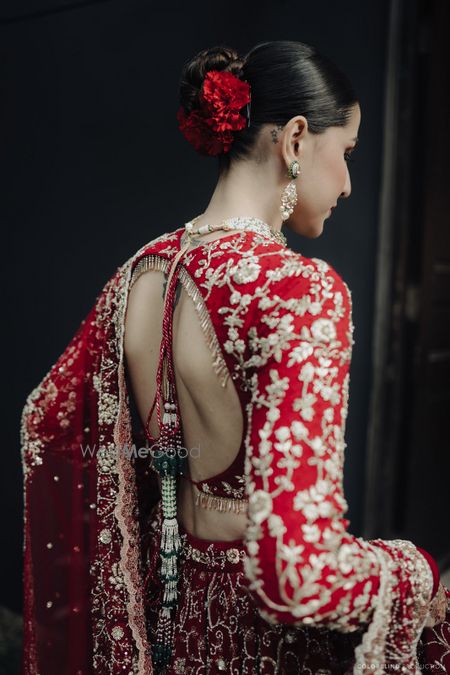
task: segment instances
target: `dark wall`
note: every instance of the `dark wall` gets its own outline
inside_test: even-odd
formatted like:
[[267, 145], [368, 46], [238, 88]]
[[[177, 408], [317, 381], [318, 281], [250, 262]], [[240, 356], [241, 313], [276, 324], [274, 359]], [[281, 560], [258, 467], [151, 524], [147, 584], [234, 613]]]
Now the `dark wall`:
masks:
[[228, 3], [176, 3], [133, 0], [67, 3], [50, 1], [4, 3], [0, 11], [1, 107], [2, 224], [8, 243], [3, 247], [6, 284], [12, 319], [3, 325], [9, 341], [4, 352], [4, 419], [2, 488], [3, 540], [3, 603], [15, 609], [21, 609], [22, 519], [22, 478], [19, 437], [20, 414], [27, 394], [38, 384], [67, 344], [110, 275], [142, 245], [164, 231], [173, 230], [205, 209], [217, 179], [215, 158], [200, 158], [179, 133], [174, 115], [178, 106], [177, 87], [182, 63], [202, 48], [225, 42], [244, 52], [262, 40], [291, 39], [314, 44], [345, 70], [359, 94], [362, 112], [359, 146], [351, 165], [352, 194], [326, 222], [323, 235], [314, 241], [290, 236], [289, 245], [305, 255], [325, 258], [341, 273], [352, 291], [356, 342], [351, 370], [350, 403], [347, 431], [345, 486], [352, 532], [359, 536], [364, 485], [364, 464], [370, 380], [371, 334], [380, 169], [387, 0], [380, 2], [310, 3], [295, 1]]

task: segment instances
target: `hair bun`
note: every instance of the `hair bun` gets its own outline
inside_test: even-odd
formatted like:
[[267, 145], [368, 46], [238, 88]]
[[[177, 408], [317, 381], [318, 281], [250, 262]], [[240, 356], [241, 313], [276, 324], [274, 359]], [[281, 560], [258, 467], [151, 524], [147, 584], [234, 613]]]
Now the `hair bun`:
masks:
[[180, 104], [188, 114], [198, 106], [200, 93], [206, 73], [211, 70], [216, 70], [221, 71], [225, 70], [232, 73], [238, 77], [242, 77], [244, 61], [235, 49], [225, 46], [217, 46], [203, 50], [198, 53], [184, 65], [181, 74], [179, 88], [179, 98]]

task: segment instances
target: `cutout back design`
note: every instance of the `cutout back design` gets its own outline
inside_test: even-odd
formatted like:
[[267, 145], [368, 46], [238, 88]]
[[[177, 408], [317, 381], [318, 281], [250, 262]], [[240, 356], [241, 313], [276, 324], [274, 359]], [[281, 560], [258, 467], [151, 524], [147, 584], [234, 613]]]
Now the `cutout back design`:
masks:
[[[181, 258], [173, 274], [178, 277], [175, 282], [177, 286], [173, 307], [165, 306], [169, 313], [175, 338], [177, 331], [174, 324], [176, 312], [182, 311], [185, 318], [189, 313], [186, 309], [186, 303], [191, 303], [190, 314], [184, 328], [194, 314], [210, 352], [212, 369], [218, 378], [222, 388], [229, 386], [230, 372], [209, 308], [200, 290]], [[189, 475], [185, 475], [197, 488], [200, 492], [222, 498], [239, 500], [245, 498], [245, 477], [244, 472], [245, 450], [245, 437], [247, 429], [245, 410], [245, 402], [235, 386], [235, 397], [239, 400], [243, 424], [240, 444], [232, 460], [225, 469], [206, 478], [195, 480]], [[167, 286], [167, 281], [173, 256], [169, 259], [159, 255], [151, 254], [140, 259], [133, 270], [130, 286], [130, 290], [141, 275], [150, 270], [160, 270], [164, 276], [164, 290]], [[177, 395], [177, 406], [180, 411], [179, 385], [184, 388], [182, 376], [178, 377], [178, 368], [174, 389]], [[155, 411], [158, 393], [156, 390], [150, 409], [151, 413]], [[153, 444], [158, 445], [159, 436], [152, 436], [149, 431]], [[177, 305], [176, 298], [185, 301], [180, 303], [182, 309]], [[177, 361], [171, 348], [170, 358]], [[181, 415], [182, 434], [183, 432], [183, 415]], [[236, 379], [235, 373], [230, 378]], [[184, 255], [189, 256], [190, 250]], [[187, 261], [192, 263], [192, 257]], [[188, 350], [193, 345], [188, 344]], [[175, 252], [172, 248], [170, 254]], [[238, 232], [233, 236], [239, 236]]]

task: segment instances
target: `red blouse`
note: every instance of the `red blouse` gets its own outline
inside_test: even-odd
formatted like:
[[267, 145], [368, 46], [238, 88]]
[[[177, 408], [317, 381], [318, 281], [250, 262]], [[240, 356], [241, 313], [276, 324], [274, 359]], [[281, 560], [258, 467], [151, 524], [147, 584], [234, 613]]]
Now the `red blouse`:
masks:
[[[375, 542], [368, 542], [347, 532], [349, 521], [344, 517], [348, 507], [343, 493], [344, 437], [347, 412], [353, 326], [351, 315], [351, 293], [340, 275], [326, 262], [317, 258], [308, 259], [256, 232], [236, 232], [188, 251], [181, 259], [180, 281], [191, 295], [202, 319], [217, 371], [225, 380], [230, 372], [239, 393], [245, 425], [245, 438], [235, 459], [225, 472], [196, 483], [201, 491], [218, 496], [249, 499], [249, 525], [246, 538], [248, 556], [245, 562], [249, 586], [264, 618], [274, 622], [326, 624], [337, 629], [349, 630], [370, 619], [380, 585], [380, 563]], [[181, 247], [184, 228], [177, 229], [178, 245], [169, 250], [161, 245], [161, 255], [170, 259]], [[431, 555], [422, 553], [432, 570], [435, 591], [439, 574]], [[406, 549], [413, 546], [409, 541], [399, 545], [399, 555], [409, 555]], [[394, 545], [390, 542], [382, 542], [381, 547]]]

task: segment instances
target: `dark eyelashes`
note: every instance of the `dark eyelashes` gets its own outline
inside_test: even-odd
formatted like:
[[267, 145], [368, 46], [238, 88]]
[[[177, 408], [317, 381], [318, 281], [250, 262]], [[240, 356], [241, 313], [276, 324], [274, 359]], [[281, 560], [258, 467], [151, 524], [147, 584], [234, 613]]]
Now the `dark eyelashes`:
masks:
[[345, 154], [344, 152], [344, 157], [347, 162], [351, 162], [356, 161], [350, 155], [352, 154], [348, 152], [346, 152]]

